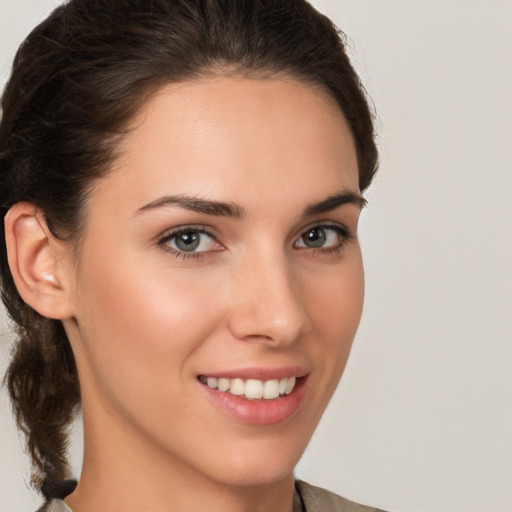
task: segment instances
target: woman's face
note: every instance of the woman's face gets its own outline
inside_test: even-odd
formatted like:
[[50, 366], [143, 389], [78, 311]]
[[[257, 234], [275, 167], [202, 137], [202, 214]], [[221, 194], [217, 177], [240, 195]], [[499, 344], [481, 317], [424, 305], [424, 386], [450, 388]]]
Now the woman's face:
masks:
[[289, 477], [310, 438], [342, 374], [360, 318], [363, 299], [363, 270], [356, 230], [361, 207], [355, 149], [348, 126], [334, 102], [313, 87], [288, 79], [207, 78], [166, 87], [149, 101], [137, 119], [110, 174], [98, 182], [87, 201], [87, 226], [76, 264], [76, 280], [70, 296], [75, 317], [64, 322], [76, 356], [81, 382], [87, 450], [123, 451], [124, 457], [143, 467], [145, 458], [156, 468], [168, 467], [224, 484], [266, 483]]

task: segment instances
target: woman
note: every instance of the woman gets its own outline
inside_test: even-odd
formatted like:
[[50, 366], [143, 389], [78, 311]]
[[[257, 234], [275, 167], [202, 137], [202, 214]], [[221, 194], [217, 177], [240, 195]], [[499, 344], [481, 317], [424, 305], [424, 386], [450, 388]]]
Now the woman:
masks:
[[[0, 133], [1, 202], [5, 218], [1, 265], [4, 301], [19, 333], [7, 380], [19, 426], [26, 435], [35, 470], [34, 482], [47, 500], [42, 510], [257, 511], [373, 510], [294, 480], [293, 471], [341, 377], [360, 318], [363, 298], [363, 272], [357, 232], [359, 214], [377, 165], [372, 120], [365, 96], [335, 26], [303, 0], [74, 0], [58, 9], [31, 34], [19, 50], [2, 102], [3, 115]], [[84, 424], [84, 463], [78, 484], [69, 480], [66, 452], [67, 428], [81, 405]]]

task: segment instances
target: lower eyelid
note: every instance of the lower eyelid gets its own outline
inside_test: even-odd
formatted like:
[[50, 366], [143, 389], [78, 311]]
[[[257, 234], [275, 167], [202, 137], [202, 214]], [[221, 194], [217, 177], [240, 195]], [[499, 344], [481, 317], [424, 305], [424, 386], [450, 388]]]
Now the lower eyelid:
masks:
[[177, 235], [172, 234], [170, 238], [168, 237], [163, 238], [158, 244], [163, 250], [172, 255], [177, 259], [185, 260], [188, 259], [197, 259], [206, 258], [210, 256], [214, 253], [224, 251], [224, 247], [213, 239], [218, 248], [217, 247], [213, 249], [201, 251], [184, 251], [169, 245], [167, 242]]
[[169, 248], [168, 251], [175, 256], [176, 259], [183, 259], [181, 260], [190, 259], [199, 259], [204, 257], [204, 256], [209, 253], [201, 252], [187, 252], [176, 250]]

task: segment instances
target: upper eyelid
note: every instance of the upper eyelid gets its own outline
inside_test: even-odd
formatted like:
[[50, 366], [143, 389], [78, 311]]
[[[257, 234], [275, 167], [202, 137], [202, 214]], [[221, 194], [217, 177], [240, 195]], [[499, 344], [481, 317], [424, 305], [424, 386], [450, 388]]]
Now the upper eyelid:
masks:
[[311, 229], [320, 227], [323, 228], [339, 229], [343, 231], [348, 235], [352, 236], [353, 234], [352, 230], [345, 224], [340, 222], [329, 220], [325, 220], [323, 221], [317, 221], [310, 224], [300, 230], [298, 236], [300, 236], [306, 232]]
[[214, 239], [219, 243], [221, 243], [218, 238], [217, 232], [212, 228], [205, 225], [201, 225], [186, 224], [174, 227], [166, 230], [157, 237], [157, 241], [160, 242], [163, 240], [171, 238], [184, 232], [191, 231], [195, 231], [206, 234]]

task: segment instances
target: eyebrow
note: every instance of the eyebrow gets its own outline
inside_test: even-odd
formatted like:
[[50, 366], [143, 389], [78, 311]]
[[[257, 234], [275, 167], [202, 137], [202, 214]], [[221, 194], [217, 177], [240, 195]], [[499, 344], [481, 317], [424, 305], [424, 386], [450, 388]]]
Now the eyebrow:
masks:
[[[177, 206], [192, 211], [206, 214], [208, 215], [230, 217], [236, 219], [241, 219], [247, 216], [247, 211], [241, 206], [235, 203], [229, 202], [229, 203], [206, 199], [193, 196], [181, 195], [166, 195], [139, 208], [136, 213], [138, 214], [146, 211], [164, 207], [168, 207]], [[346, 204], [352, 204], [362, 208], [366, 206], [367, 202], [362, 196], [353, 192], [341, 192], [316, 203], [307, 206], [303, 212], [302, 216], [306, 217], [328, 212]]]
[[367, 201], [360, 195], [353, 192], [346, 191], [331, 196], [317, 203], [307, 206], [303, 213], [303, 217], [306, 217], [328, 212], [346, 204], [352, 204], [357, 206], [361, 209], [367, 205]]
[[171, 195], [169, 196], [164, 196], [141, 207], [136, 211], [139, 213], [158, 208], [172, 206], [177, 206], [189, 210], [210, 215], [231, 217], [236, 219], [240, 219], [246, 216], [246, 212], [243, 207], [234, 203], [229, 203], [199, 198], [198, 197], [183, 195]]

